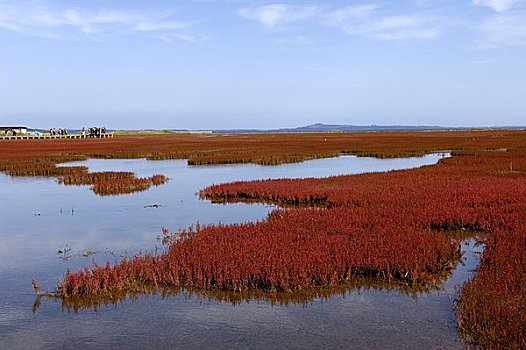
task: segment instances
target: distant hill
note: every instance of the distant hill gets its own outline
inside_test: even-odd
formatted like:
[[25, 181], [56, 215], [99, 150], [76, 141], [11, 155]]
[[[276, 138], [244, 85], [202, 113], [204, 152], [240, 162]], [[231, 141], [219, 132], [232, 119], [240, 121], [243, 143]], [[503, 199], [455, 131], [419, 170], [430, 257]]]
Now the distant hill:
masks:
[[468, 129], [470, 128], [454, 127], [428, 126], [415, 126], [393, 125], [371, 125], [367, 126], [359, 125], [348, 125], [326, 124], [318, 123], [310, 125], [291, 128], [267, 129], [234, 129], [214, 130], [214, 132], [221, 133], [241, 133], [264, 132], [341, 132], [374, 131], [421, 131], [444, 130], [459, 130]]
[[318, 123], [315, 124], [288, 129], [278, 129], [284, 131], [307, 132], [318, 132], [341, 131], [411, 131], [434, 130], [442, 130], [461, 129], [459, 128], [454, 128], [435, 126], [415, 126], [393, 125], [370, 125], [366, 126], [360, 125], [342, 125], [326, 124]]

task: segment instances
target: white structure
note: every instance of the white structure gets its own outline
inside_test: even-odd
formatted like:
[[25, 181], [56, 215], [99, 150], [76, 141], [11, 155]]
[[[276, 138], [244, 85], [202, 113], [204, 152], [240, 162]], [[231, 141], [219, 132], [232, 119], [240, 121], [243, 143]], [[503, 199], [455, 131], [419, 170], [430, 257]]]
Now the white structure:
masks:
[[7, 134], [12, 135], [13, 133], [18, 134], [26, 134], [27, 132], [27, 127], [23, 126], [0, 126], [0, 136], [9, 135]]

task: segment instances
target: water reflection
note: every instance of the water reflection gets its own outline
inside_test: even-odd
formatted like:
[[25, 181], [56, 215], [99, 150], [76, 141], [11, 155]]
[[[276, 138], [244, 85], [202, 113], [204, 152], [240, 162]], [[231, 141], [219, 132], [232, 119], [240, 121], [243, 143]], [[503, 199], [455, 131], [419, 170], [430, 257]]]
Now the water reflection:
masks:
[[[97, 310], [104, 306], [117, 306], [125, 300], [147, 299], [158, 295], [164, 300], [180, 296], [198, 302], [202, 301], [231, 304], [233, 306], [254, 302], [264, 302], [273, 305], [287, 306], [291, 304], [310, 305], [315, 300], [326, 301], [335, 296], [344, 297], [352, 293], [359, 293], [370, 290], [409, 296], [415, 300], [424, 295], [428, 295], [433, 292], [444, 291], [443, 284], [451, 274], [438, 275], [434, 284], [426, 285], [411, 285], [394, 282], [390, 282], [357, 277], [345, 284], [328, 287], [315, 287], [300, 291], [280, 292], [249, 290], [238, 292], [215, 290], [191, 289], [182, 287], [174, 288], [161, 288], [145, 284], [140, 291], [125, 292], [109, 297], [83, 297], [62, 299], [62, 311], [73, 311], [77, 312], [82, 309], [92, 309]], [[37, 311], [44, 296], [37, 296], [33, 306], [33, 312]]]

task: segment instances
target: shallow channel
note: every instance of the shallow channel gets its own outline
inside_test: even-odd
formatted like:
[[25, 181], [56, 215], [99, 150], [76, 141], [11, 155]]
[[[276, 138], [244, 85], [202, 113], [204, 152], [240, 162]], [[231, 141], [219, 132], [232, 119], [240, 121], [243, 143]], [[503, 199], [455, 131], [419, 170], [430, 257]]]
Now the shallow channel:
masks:
[[245, 222], [263, 219], [273, 207], [262, 204], [213, 204], [198, 198], [196, 192], [208, 185], [239, 180], [316, 177], [411, 168], [434, 164], [448, 154], [434, 154], [419, 158], [389, 159], [361, 158], [349, 156], [273, 166], [244, 165], [188, 166], [186, 161], [110, 160], [90, 160], [67, 165], [87, 165], [91, 171], [133, 171], [139, 176], [150, 176], [156, 173], [163, 173], [171, 179], [167, 184], [144, 192], [121, 196], [99, 197], [92, 193], [87, 186], [60, 186], [55, 179], [10, 177], [0, 173], [0, 209], [2, 213], [0, 236], [0, 349], [113, 348], [264, 348], [443, 349], [461, 349], [465, 345], [458, 339], [452, 305], [457, 292], [455, 287], [469, 278], [477, 265], [480, 249], [469, 238], [462, 246], [466, 252], [463, 261], [441, 288], [427, 293], [410, 294], [395, 290], [366, 288], [352, 289], [327, 297], [314, 298], [305, 303], [275, 303], [263, 298], [235, 303], [183, 293], [163, 297], [160, 293], [129, 298], [112, 305], [78, 310], [63, 309], [60, 300], [43, 298], [37, 310], [32, 309], [35, 298], [31, 285], [31, 277], [36, 277], [45, 289], [52, 289], [68, 269], [77, 270], [93, 263], [117, 262], [122, 256], [163, 249], [158, 239], [162, 226], [174, 231], [196, 224]]

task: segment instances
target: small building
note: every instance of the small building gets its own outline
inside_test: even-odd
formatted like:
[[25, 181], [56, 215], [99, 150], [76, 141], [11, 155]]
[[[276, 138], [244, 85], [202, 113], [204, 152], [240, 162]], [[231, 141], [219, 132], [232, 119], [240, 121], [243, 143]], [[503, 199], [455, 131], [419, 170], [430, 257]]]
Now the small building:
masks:
[[21, 134], [26, 134], [27, 132], [27, 127], [23, 126], [0, 126], [0, 136], [6, 135]]

